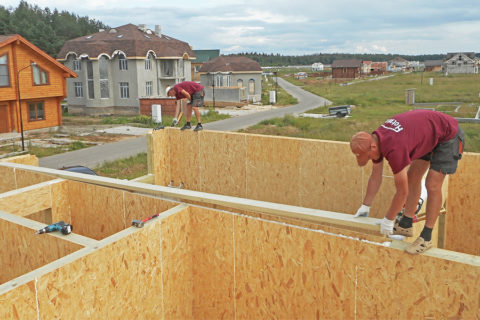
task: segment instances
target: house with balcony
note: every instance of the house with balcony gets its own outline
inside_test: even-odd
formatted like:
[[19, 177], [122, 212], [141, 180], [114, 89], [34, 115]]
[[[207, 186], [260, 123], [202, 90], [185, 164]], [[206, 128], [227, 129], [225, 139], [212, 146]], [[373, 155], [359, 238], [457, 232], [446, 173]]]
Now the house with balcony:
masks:
[[205, 87], [205, 100], [210, 101], [233, 102], [247, 101], [255, 103], [261, 101], [262, 83], [262, 69], [258, 62], [246, 57], [240, 56], [220, 56], [203, 64], [199, 71], [201, 84]]
[[62, 114], [61, 103], [66, 95], [66, 79], [75, 78], [76, 74], [71, 70], [34, 45], [26, 39], [19, 35], [0, 35], [0, 133], [17, 132], [53, 127], [62, 126]]
[[68, 100], [68, 113], [99, 115], [112, 114], [134, 115], [140, 113], [140, 98], [159, 98], [166, 97], [165, 88], [180, 82], [192, 79], [191, 64], [195, 57], [192, 49], [189, 44], [161, 33], [161, 27], [157, 24], [154, 30], [149, 29], [144, 25], [127, 24], [120, 27], [102, 30], [94, 34], [80, 37], [67, 41], [56, 58], [78, 74], [78, 78], [67, 80]]

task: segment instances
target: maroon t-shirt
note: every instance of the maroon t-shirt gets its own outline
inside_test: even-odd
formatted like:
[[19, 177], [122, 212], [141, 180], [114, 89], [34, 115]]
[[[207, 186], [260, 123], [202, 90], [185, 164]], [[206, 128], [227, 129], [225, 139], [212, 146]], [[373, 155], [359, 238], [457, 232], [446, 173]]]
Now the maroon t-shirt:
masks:
[[413, 161], [422, 157], [433, 151], [437, 144], [450, 140], [456, 136], [458, 129], [458, 121], [452, 117], [440, 112], [429, 110], [414, 110], [399, 114], [388, 120], [373, 132], [379, 137], [381, 158], [385, 157], [388, 161], [394, 174], [399, 172]]
[[181, 91], [184, 90], [192, 96], [196, 92], [203, 90], [203, 86], [201, 84], [191, 81], [185, 81], [174, 85], [174, 87], [176, 94], [176, 99], [178, 100], [186, 98], [182, 93], [181, 95]]

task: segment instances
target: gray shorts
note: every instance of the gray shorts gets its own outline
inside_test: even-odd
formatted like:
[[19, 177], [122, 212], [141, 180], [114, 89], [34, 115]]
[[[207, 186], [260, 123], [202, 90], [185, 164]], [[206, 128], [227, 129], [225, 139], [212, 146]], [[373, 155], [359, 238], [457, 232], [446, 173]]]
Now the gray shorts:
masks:
[[204, 90], [196, 92], [195, 92], [192, 97], [192, 101], [189, 103], [194, 107], [203, 107], [204, 105]]
[[420, 158], [420, 159], [430, 161], [430, 168], [438, 172], [446, 174], [453, 174], [456, 172], [458, 161], [462, 156], [465, 143], [465, 139], [464, 132], [459, 126], [457, 136], [452, 139], [445, 142], [440, 143], [436, 146], [432, 152]]

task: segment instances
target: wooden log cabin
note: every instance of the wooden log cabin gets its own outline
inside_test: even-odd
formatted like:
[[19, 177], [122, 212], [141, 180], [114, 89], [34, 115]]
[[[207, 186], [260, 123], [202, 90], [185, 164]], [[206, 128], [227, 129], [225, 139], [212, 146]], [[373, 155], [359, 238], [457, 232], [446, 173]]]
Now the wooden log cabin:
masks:
[[58, 126], [62, 125], [62, 117], [61, 102], [66, 96], [66, 78], [77, 77], [75, 73], [21, 36], [17, 35], [0, 35], [0, 133], [13, 132], [21, 132], [23, 125], [23, 131]]

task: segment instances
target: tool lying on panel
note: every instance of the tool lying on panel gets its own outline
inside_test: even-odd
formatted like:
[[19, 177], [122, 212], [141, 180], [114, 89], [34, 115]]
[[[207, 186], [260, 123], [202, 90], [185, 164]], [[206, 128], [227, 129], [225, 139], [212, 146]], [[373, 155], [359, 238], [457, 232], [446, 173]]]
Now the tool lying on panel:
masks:
[[132, 226], [139, 227], [137, 228], [142, 228], [144, 225], [144, 223], [159, 216], [159, 214], [156, 214], [142, 220], [132, 220]]
[[53, 224], [51, 224], [37, 231], [36, 230], [36, 234], [50, 233], [51, 232], [57, 231], [61, 231], [62, 234], [67, 235], [71, 233], [74, 227], [70, 224], [68, 224], [63, 221], [60, 221]]

